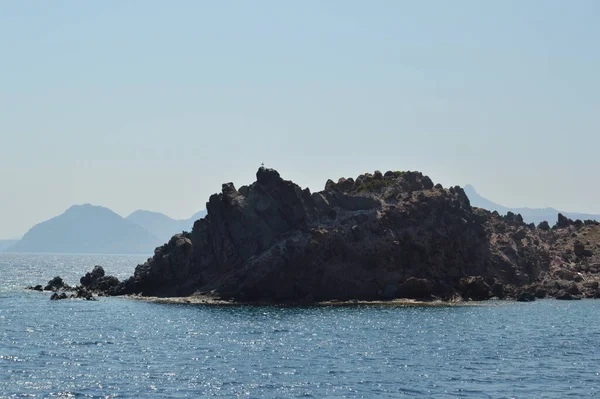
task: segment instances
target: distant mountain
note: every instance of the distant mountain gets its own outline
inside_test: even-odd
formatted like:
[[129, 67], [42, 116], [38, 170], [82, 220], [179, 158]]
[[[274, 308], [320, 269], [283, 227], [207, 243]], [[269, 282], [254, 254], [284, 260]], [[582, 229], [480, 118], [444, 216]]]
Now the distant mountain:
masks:
[[0, 252], [1, 252], [5, 250], [13, 245], [19, 241], [17, 240], [0, 240]]
[[483, 197], [477, 193], [474, 187], [470, 185], [466, 185], [464, 188], [465, 192], [470, 200], [472, 206], [478, 207], [492, 211], [496, 211], [503, 215], [510, 211], [516, 214], [521, 214], [525, 222], [538, 224], [542, 221], [548, 221], [552, 225], [557, 221], [558, 213], [561, 213], [565, 216], [574, 220], [578, 219], [583, 220], [596, 220], [600, 221], [600, 215], [577, 213], [560, 211], [553, 208], [529, 208], [525, 207], [519, 208], [509, 208], [495, 203]]
[[124, 218], [107, 208], [86, 204], [73, 206], [62, 214], [47, 221], [40, 223], [29, 230], [20, 241], [6, 249], [12, 252], [39, 252], [62, 253], [107, 253], [120, 254], [135, 253], [152, 254], [155, 248], [165, 242], [164, 238], [159, 238], [142, 227]]
[[174, 234], [180, 233], [183, 231], [191, 231], [194, 222], [206, 215], [206, 211], [204, 210], [197, 213], [190, 218], [181, 220], [173, 219], [161, 213], [142, 210], [138, 210], [127, 216], [126, 219], [144, 228], [159, 238], [164, 242], [168, 241]]

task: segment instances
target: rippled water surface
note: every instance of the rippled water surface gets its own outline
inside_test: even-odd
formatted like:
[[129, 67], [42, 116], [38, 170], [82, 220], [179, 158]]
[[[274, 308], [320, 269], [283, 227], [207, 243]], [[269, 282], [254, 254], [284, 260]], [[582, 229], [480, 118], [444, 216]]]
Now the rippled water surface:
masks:
[[308, 308], [163, 305], [116, 298], [102, 298], [96, 302], [74, 300], [48, 301], [49, 293], [23, 291], [22, 286], [45, 282], [58, 273], [69, 283], [76, 283], [79, 276], [96, 264], [103, 264], [107, 272], [122, 277], [128, 276], [143, 257], [125, 256], [28, 255], [0, 254], [0, 397], [185, 398], [220, 396], [285, 398], [289, 397], [408, 398], [575, 398], [600, 396], [600, 301], [563, 302], [551, 300], [528, 303], [495, 302], [480, 306], [442, 308], [360, 307], [316, 307]]

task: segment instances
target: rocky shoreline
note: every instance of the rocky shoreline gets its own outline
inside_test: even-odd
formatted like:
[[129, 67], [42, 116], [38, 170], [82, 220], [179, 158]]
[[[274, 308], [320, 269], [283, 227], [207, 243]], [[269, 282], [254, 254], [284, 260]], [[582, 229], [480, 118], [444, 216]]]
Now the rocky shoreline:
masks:
[[[174, 235], [169, 242], [156, 249], [153, 257], [136, 268], [134, 275], [123, 281], [105, 274], [100, 266], [82, 277], [73, 295], [85, 298], [87, 294], [112, 296], [133, 295], [145, 298], [211, 298], [217, 303], [311, 304], [354, 301], [377, 303], [404, 299], [426, 303], [439, 302], [481, 301], [493, 298], [531, 301], [537, 298], [575, 299], [600, 297], [600, 224], [595, 221], [573, 221], [560, 215], [552, 228], [548, 222], [526, 225], [520, 215], [509, 213], [504, 216], [472, 206], [460, 186], [445, 188], [418, 172], [378, 172], [326, 182], [324, 191], [313, 193], [281, 178], [276, 170], [259, 168], [254, 184], [236, 189], [232, 183], [223, 184], [222, 192], [211, 196], [207, 205], [208, 215], [195, 222], [192, 231]], [[51, 290], [68, 291], [65, 287], [50, 286]]]

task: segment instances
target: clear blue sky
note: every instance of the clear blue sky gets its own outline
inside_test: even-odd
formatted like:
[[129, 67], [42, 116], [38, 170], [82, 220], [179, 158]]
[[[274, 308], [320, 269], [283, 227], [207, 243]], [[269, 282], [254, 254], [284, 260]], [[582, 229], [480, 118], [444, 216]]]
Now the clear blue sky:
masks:
[[88, 202], [109, 207], [124, 216], [139, 208], [159, 211], [181, 219], [204, 207], [209, 195], [219, 190], [222, 182], [233, 181], [237, 186], [252, 182], [261, 162], [280, 171], [283, 177], [318, 191], [328, 178], [348, 177], [376, 169], [421, 170], [443, 185], [472, 183], [484, 196], [508, 206], [553, 206], [562, 210], [600, 213], [600, 156], [600, 2], [596, 1], [265, 1], [14, 1], [0, 1], [0, 238], [18, 237], [34, 224], [61, 213], [72, 204]]

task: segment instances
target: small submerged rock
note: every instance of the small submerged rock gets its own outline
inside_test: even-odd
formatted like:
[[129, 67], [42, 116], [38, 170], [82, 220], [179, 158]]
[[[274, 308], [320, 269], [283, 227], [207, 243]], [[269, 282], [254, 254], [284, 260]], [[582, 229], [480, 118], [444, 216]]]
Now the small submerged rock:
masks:
[[527, 292], [521, 292], [518, 296], [516, 300], [519, 302], [530, 302], [535, 301], [536, 297], [533, 293]]
[[60, 293], [55, 292], [51, 295], [50, 300], [75, 299], [81, 299], [93, 301], [97, 300], [93, 296], [91, 292], [88, 291], [84, 288], [78, 287], [74, 294], [69, 295], [65, 292]]
[[555, 296], [557, 300], [580, 300], [581, 298], [580, 296], [571, 294], [571, 293], [566, 290], [560, 290]]
[[76, 295], [72, 296], [73, 298], [89, 300], [95, 300], [92, 293], [85, 288], [83, 287], [78, 287], [76, 293]]
[[[75, 299], [95, 300], [93, 293], [93, 291], [84, 286], [72, 287], [64, 283], [63, 279], [59, 275], [50, 280], [43, 290], [41, 285], [27, 287], [27, 289], [38, 291], [54, 291], [49, 300]], [[71, 291], [70, 295], [66, 294]], [[97, 276], [97, 271], [95, 268]], [[110, 276], [108, 277], [115, 278]]]
[[50, 300], [58, 300], [67, 299], [68, 297], [66, 293], [64, 292], [63, 292], [59, 294], [55, 292], [51, 295]]

